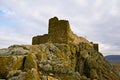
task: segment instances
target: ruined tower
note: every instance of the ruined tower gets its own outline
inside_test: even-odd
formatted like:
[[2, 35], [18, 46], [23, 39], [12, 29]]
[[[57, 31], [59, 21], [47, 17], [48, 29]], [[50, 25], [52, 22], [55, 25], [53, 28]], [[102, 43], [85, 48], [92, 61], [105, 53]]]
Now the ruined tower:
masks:
[[69, 38], [70, 37], [68, 37], [71, 32], [72, 32], [70, 28], [69, 22], [66, 20], [58, 20], [58, 18], [56, 17], [49, 19], [49, 23], [48, 34], [45, 34], [41, 36], [42, 35], [33, 37], [32, 42], [33, 45], [38, 44], [42, 44], [47, 42], [60, 43], [67, 43]]
[[69, 22], [66, 20], [58, 20], [58, 18], [56, 17], [49, 19], [49, 28], [48, 33], [50, 37], [50, 41], [54, 43], [67, 43], [69, 39], [69, 34], [72, 32], [70, 28]]
[[33, 37], [32, 42], [33, 45], [42, 44], [49, 42], [54, 43], [71, 43], [76, 44], [83, 43], [87, 43], [93, 46], [95, 49], [96, 50], [98, 51], [98, 44], [93, 44], [92, 42], [92, 44], [86, 39], [82, 37], [79, 37], [72, 32], [70, 28], [70, 25], [68, 20], [60, 20], [56, 17], [52, 17], [54, 18], [49, 19], [49, 23], [48, 34], [41, 35]]

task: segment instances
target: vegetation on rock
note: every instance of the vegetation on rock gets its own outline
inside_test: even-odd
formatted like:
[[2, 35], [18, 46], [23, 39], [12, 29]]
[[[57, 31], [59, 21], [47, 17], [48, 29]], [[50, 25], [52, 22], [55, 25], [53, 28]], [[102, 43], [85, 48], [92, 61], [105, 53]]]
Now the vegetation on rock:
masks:
[[[10, 52], [0, 56], [0, 63], [1, 67], [0, 68], [0, 77], [1, 79], [16, 80], [47, 80], [45, 79], [52, 80], [75, 80], [91, 80], [95, 79], [100, 80], [119, 80], [119, 75], [118, 77], [117, 72], [112, 70], [113, 66], [108, 63], [104, 58], [101, 53], [97, 52], [93, 47], [86, 43], [81, 43], [77, 45], [73, 44], [67, 44], [49, 43], [45, 43], [47, 44], [33, 45], [16, 45], [12, 46], [6, 50], [9, 50]], [[11, 53], [10, 49], [11, 47], [14, 51], [16, 47], [17, 48], [23, 48], [24, 50], [20, 52], [25, 54], [20, 54], [16, 51], [13, 53]], [[29, 53], [24, 53], [24, 51], [26, 51]]]

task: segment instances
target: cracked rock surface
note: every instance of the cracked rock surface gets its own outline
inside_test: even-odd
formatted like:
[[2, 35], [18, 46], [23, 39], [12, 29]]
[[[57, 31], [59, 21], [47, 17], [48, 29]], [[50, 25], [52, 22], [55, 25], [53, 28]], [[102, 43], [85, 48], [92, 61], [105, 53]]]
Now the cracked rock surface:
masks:
[[44, 43], [46, 44], [34, 45], [14, 45], [7, 48], [1, 49], [0, 50], [0, 79], [3, 80], [120, 80], [120, 76], [113, 70], [113, 66], [106, 61], [101, 53], [95, 50], [94, 50], [93, 46], [90, 45], [86, 43], [74, 44], [68, 44], [60, 43], [62, 44], [56, 43]]

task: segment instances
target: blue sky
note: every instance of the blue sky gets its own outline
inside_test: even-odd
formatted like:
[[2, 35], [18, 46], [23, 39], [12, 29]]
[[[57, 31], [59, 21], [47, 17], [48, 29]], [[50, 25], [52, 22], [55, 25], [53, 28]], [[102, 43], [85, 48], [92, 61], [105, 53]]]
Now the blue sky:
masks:
[[32, 38], [33, 36], [37, 35], [41, 35], [47, 33], [48, 27], [48, 19], [50, 19], [52, 17], [56, 16], [61, 19], [66, 19], [70, 21], [71, 28], [74, 33], [80, 36], [82, 36], [86, 37], [89, 41], [93, 41], [94, 42], [99, 43], [100, 47], [100, 52], [101, 52], [105, 55], [113, 54], [117, 54], [120, 55], [120, 7], [120, 0], [66, 0], [68, 1], [62, 0], [0, 0], [0, 48], [8, 47], [9, 46], [15, 44], [31, 44]]

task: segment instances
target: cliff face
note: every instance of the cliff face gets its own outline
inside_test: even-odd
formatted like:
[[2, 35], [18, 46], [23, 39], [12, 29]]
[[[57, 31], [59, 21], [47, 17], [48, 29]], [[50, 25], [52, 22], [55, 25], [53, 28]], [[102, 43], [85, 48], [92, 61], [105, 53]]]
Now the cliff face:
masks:
[[[66, 37], [64, 36], [68, 33], [61, 32], [63, 33], [60, 33], [65, 35], [58, 35], [59, 37], [50, 32], [54, 30], [53, 26], [51, 30], [51, 28], [49, 28], [49, 32], [43, 36], [38, 36], [33, 38], [33, 44], [37, 44], [35, 45], [14, 45], [4, 49], [0, 49], [0, 79], [11, 80], [120, 80], [120, 78], [117, 73], [117, 70], [113, 69], [113, 66], [109, 64], [98, 50], [98, 44], [94, 44], [85, 39], [84, 40], [79, 37], [75, 35], [71, 32], [70, 28], [66, 29], [70, 31], [70, 35]], [[67, 37], [72, 38], [71, 35], [76, 38], [75, 38], [74, 37], [72, 42], [71, 39], [67, 39], [69, 38]], [[58, 19], [55, 18], [58, 22], [54, 24], [56, 25], [60, 24], [59, 23]], [[74, 39], [78, 40], [77, 42], [73, 42], [76, 40]], [[61, 38], [65, 38], [66, 39], [61, 39]], [[56, 41], [54, 40], [52, 39], [56, 39]], [[53, 38], [56, 37], [58, 38]]]

